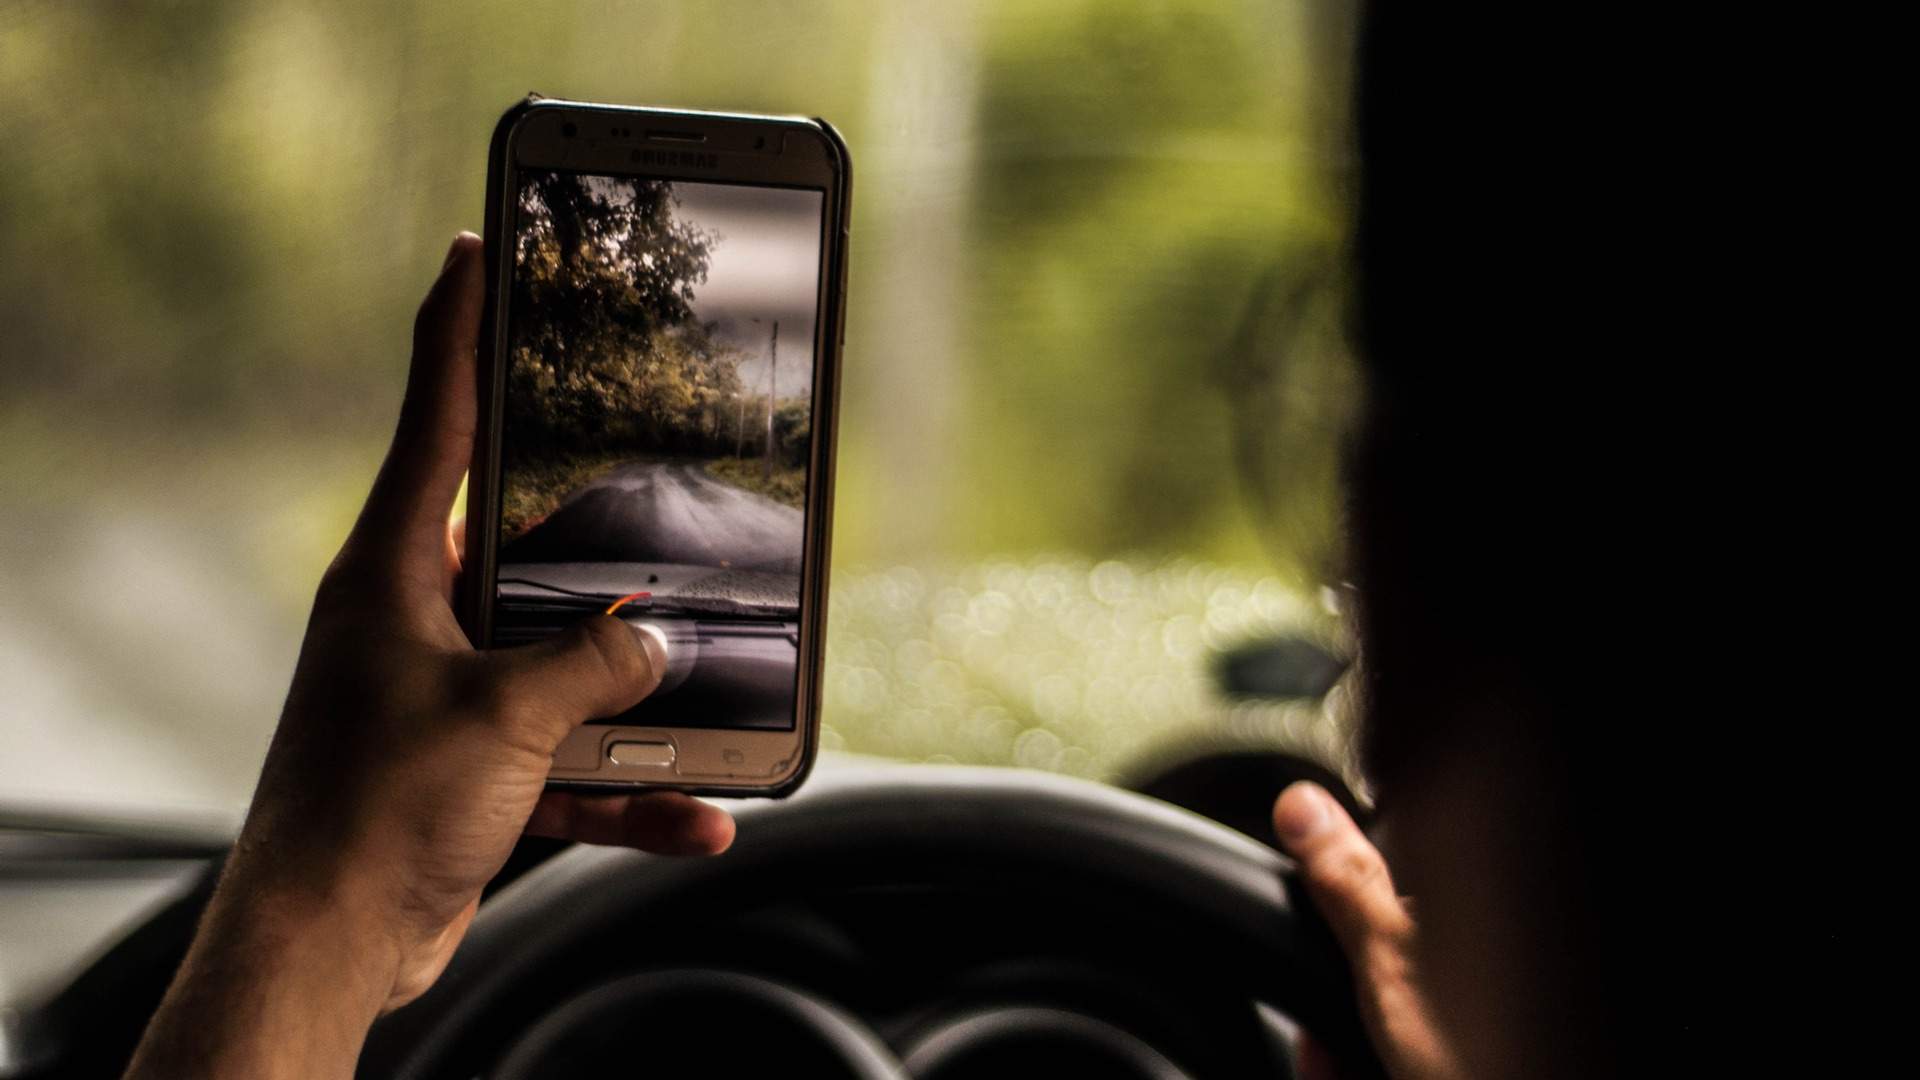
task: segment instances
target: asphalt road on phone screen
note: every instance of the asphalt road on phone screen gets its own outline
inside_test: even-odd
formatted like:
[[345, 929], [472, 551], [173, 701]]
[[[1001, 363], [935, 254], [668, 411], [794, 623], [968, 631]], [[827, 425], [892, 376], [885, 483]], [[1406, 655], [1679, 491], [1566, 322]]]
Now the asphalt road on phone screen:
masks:
[[803, 548], [803, 515], [799, 510], [716, 479], [695, 463], [632, 462], [615, 468], [572, 493], [552, 515], [502, 548], [502, 562], [609, 561], [644, 563], [673, 563], [799, 573]]

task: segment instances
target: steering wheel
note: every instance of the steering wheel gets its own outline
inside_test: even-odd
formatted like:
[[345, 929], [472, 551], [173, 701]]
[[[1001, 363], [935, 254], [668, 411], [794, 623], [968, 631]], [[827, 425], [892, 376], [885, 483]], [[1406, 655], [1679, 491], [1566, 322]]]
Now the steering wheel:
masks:
[[[1128, 926], [1109, 946], [1115, 959], [1172, 955], [1194, 974], [1190, 986], [1146, 986], [1140, 994], [1168, 993], [1140, 1015], [1177, 1008], [1178, 999], [1238, 1000], [1247, 1018], [1277, 1012], [1313, 1035], [1350, 1076], [1380, 1075], [1360, 1024], [1345, 964], [1324, 924], [1305, 906], [1287, 858], [1231, 830], [1164, 803], [1095, 783], [1024, 770], [843, 761], [827, 762], [794, 798], [737, 804], [738, 836], [727, 855], [678, 860], [615, 848], [572, 846], [487, 899], [443, 977], [424, 997], [375, 1025], [362, 1056], [360, 1076], [401, 1078], [650, 1075], [845, 1077], [888, 1080], [1037, 1075], [1047, 1061], [1086, 1075], [1172, 1077], [1219, 1075], [1176, 1060], [1110, 1017], [1023, 993], [1048, 981], [1052, 968], [1010, 960], [997, 1002], [949, 995], [944, 1012], [868, 995], [858, 1007], [802, 984], [834, 968], [837, 930], [812, 916], [786, 918], [777, 946], [757, 928], [778, 913], [852, 903], [840, 926], [897, 921], [900, 927], [862, 971], [912, 972], [932, 965], [942, 941], [999, 941], [995, 912], [1042, 912], [1065, 933], [1083, 925]], [[846, 999], [884, 978], [867, 973], [847, 984]], [[897, 1017], [877, 1027], [864, 1018], [878, 1013]]]

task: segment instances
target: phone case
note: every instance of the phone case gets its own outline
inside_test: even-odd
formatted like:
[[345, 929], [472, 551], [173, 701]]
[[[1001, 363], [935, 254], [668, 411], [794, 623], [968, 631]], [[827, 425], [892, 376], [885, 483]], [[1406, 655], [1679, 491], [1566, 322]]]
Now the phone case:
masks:
[[[673, 790], [695, 795], [784, 798], [796, 791], [811, 773], [819, 750], [819, 688], [822, 682], [838, 418], [840, 364], [844, 342], [853, 174], [850, 151], [843, 137], [826, 119], [809, 119], [832, 150], [839, 179], [835, 217], [840, 225], [825, 268], [829, 291], [821, 313], [827, 357], [815, 385], [815, 437], [820, 453], [818, 473], [809, 480], [809, 516], [820, 524], [818, 571], [802, 601], [807, 630], [821, 646], [813, 650], [807, 676], [815, 690], [809, 704], [798, 768], [783, 781], [765, 786], [548, 780], [549, 789], [593, 793], [630, 793], [653, 790]], [[476, 396], [485, 414], [476, 429], [468, 496], [466, 566], [481, 572], [465, 574], [456, 612], [475, 647], [487, 647], [492, 632], [488, 613], [497, 535], [493, 522], [500, 498], [499, 429], [501, 408], [496, 391], [503, 374], [495, 370], [493, 352], [506, 269], [500, 246], [505, 242], [504, 187], [509, 169], [509, 139], [517, 124], [533, 110], [589, 104], [547, 98], [535, 92], [503, 113], [490, 138], [484, 232], [487, 273]]]

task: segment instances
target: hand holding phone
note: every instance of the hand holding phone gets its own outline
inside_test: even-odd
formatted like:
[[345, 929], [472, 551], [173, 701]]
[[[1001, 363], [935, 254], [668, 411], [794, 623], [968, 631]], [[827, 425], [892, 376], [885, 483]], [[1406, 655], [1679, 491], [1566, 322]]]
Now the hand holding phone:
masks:
[[705, 793], [783, 795], [799, 785], [815, 753], [832, 471], [835, 391], [843, 309], [849, 161], [843, 142], [821, 121], [624, 108], [534, 99], [503, 116], [493, 141], [487, 226], [488, 309], [482, 346], [481, 429], [471, 472], [465, 626], [478, 647], [514, 646], [548, 639], [589, 615], [604, 613], [663, 633], [671, 660], [660, 687], [640, 705], [575, 731], [553, 756], [552, 786], [593, 788], [665, 787]]
[[437, 979], [466, 932], [486, 884], [497, 876], [523, 832], [674, 854], [714, 854], [730, 844], [734, 825], [724, 810], [670, 791], [597, 798], [543, 790], [551, 750], [585, 717], [626, 706], [650, 693], [664, 665], [650, 643], [611, 619], [587, 621], [537, 648], [488, 655], [473, 651], [453, 617], [453, 586], [459, 570], [447, 519], [468, 464], [474, 421], [474, 354], [483, 303], [481, 239], [465, 233], [456, 240], [415, 324], [413, 367], [393, 444], [351, 534], [321, 581], [289, 693], [246, 818], [189, 950], [127, 1073], [128, 1077], [348, 1075], [373, 1018], [415, 998]]

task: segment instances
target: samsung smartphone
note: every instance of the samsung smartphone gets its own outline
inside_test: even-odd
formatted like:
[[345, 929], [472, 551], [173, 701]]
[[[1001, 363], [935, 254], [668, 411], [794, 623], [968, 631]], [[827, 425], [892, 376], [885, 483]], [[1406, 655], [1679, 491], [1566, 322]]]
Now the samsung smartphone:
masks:
[[710, 794], [781, 796], [799, 787], [815, 755], [826, 596], [837, 374], [843, 322], [851, 160], [842, 139], [822, 120], [616, 107], [532, 98], [506, 113], [492, 138], [485, 237], [490, 269], [481, 356], [481, 422], [470, 479], [463, 621], [478, 647], [531, 644], [601, 612], [663, 630], [671, 655], [662, 686], [632, 710], [579, 727], [553, 757], [551, 786], [594, 789], [668, 788]]

